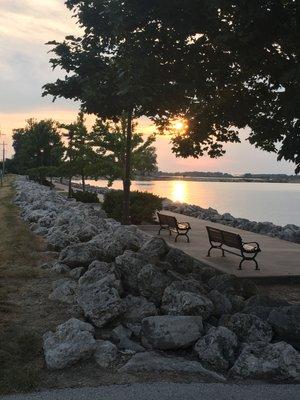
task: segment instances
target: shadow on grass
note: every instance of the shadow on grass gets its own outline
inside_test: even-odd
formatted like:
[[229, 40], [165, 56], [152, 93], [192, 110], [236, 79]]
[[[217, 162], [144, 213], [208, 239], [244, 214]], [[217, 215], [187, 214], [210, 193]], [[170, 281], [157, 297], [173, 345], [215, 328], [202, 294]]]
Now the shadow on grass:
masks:
[[0, 394], [3, 394], [17, 392], [24, 392], [32, 390], [36, 388], [40, 382], [40, 371], [41, 369], [36, 360], [38, 356], [42, 351], [41, 338], [34, 332], [22, 332], [19, 327], [0, 333]]

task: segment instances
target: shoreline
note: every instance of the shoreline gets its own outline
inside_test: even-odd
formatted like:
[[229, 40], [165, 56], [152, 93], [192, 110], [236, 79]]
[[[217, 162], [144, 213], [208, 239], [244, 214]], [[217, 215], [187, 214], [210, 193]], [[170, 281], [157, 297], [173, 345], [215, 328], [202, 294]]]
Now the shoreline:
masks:
[[[163, 201], [163, 209], [185, 215], [205, 220], [212, 222], [216, 222], [226, 226], [232, 227], [272, 237], [276, 237], [280, 239], [300, 244], [300, 226], [292, 224], [287, 224], [283, 226], [277, 225], [269, 221], [261, 222], [254, 221], [244, 218], [235, 217], [228, 213], [220, 214], [218, 211], [211, 207], [206, 209], [199, 206], [185, 203], [175, 202], [166, 198]], [[86, 184], [86, 190], [96, 193], [103, 196], [108, 192], [115, 189], [104, 187], [99, 187]], [[82, 189], [82, 184], [73, 181], [72, 186], [77, 189]]]

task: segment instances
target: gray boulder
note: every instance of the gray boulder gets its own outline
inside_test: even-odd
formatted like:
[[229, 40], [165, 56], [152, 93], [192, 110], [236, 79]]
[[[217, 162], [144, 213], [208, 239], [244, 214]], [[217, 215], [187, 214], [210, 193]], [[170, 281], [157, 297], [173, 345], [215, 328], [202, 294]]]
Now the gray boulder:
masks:
[[140, 294], [147, 298], [150, 301], [157, 305], [160, 305], [165, 288], [171, 283], [171, 278], [165, 273], [161, 272], [158, 268], [151, 264], [146, 264], [140, 271], [138, 275], [138, 286]]
[[93, 322], [94, 326], [101, 327], [110, 321], [111, 321], [120, 315], [125, 311], [124, 303], [120, 297], [119, 291], [120, 289], [120, 281], [112, 274], [97, 281], [87, 284], [85, 280], [85, 274], [79, 281], [79, 285], [77, 295], [77, 302], [82, 309], [86, 318]]
[[117, 327], [113, 329], [111, 333], [111, 337], [112, 341], [116, 344], [119, 350], [128, 353], [132, 353], [141, 352], [145, 351], [144, 347], [132, 340], [131, 341], [132, 332], [130, 329], [126, 328], [122, 325], [118, 325]]
[[122, 246], [124, 250], [131, 250], [136, 251], [140, 249], [142, 247], [146, 240], [146, 234], [143, 232], [137, 229], [137, 227], [133, 225], [128, 225], [130, 226], [120, 226], [115, 229], [113, 234], [115, 239], [119, 241]]
[[53, 286], [53, 290], [51, 294], [49, 295], [49, 299], [52, 300], [60, 301], [65, 303], [72, 304], [75, 302], [75, 297], [77, 286], [76, 282], [72, 280], [66, 279], [62, 279], [57, 281], [56, 281]]
[[271, 341], [273, 336], [273, 332], [271, 326], [266, 322], [262, 320], [254, 315], [240, 313], [236, 313], [230, 317], [228, 322], [226, 326], [235, 333], [240, 341], [248, 343], [257, 342], [263, 342], [267, 343]]
[[203, 333], [202, 317], [184, 316], [167, 316], [157, 316], [145, 318], [142, 322], [141, 337], [142, 335], [142, 344], [146, 347], [164, 350], [182, 348], [187, 348], [196, 342]]
[[43, 339], [43, 346], [47, 367], [51, 369], [61, 369], [83, 359], [86, 359], [92, 356], [96, 348], [96, 341], [94, 338], [94, 330], [93, 326], [82, 321], [72, 318], [63, 324], [58, 326], [55, 333], [50, 331], [44, 334]]
[[271, 312], [275, 309], [291, 305], [288, 302], [282, 299], [273, 298], [266, 295], [256, 295], [249, 298], [245, 301], [244, 312], [255, 315], [259, 317], [264, 320], [268, 319]]
[[256, 295], [258, 290], [256, 286], [252, 281], [246, 280], [240, 280], [233, 275], [225, 274], [221, 274], [213, 277], [208, 281], [208, 286], [213, 290], [217, 290], [221, 293], [227, 295], [238, 295], [243, 297], [248, 298], [254, 295]]
[[277, 336], [289, 342], [294, 343], [298, 343], [297, 348], [300, 348], [300, 304], [279, 308], [275, 310], [271, 311], [270, 316], [269, 314], [268, 322], [272, 327]]
[[238, 347], [238, 341], [236, 335], [230, 330], [224, 327], [211, 327], [207, 334], [198, 340], [195, 345], [194, 348], [201, 362], [205, 367], [218, 371], [227, 371], [233, 363], [235, 356], [236, 351]]
[[180, 357], [169, 357], [163, 356], [154, 352], [145, 352], [134, 355], [123, 367], [119, 369], [119, 372], [124, 373], [151, 372], [165, 372], [183, 374], [197, 374], [197, 376], [210, 379], [214, 381], [218, 381], [223, 382], [226, 380], [223, 376], [212, 371], [205, 369], [199, 362], [195, 361], [190, 361], [184, 358]]
[[143, 266], [147, 264], [147, 260], [143, 254], [137, 253], [129, 250], [124, 252], [121, 256], [118, 256], [115, 260], [116, 268], [119, 272], [125, 289], [133, 294], [139, 294], [138, 279], [138, 275], [141, 270]]
[[72, 268], [83, 267], [87, 267], [92, 261], [105, 258], [105, 255], [97, 248], [95, 244], [89, 243], [78, 243], [69, 246], [62, 250], [59, 257], [59, 261], [66, 264]]
[[103, 368], [107, 368], [109, 366], [116, 360], [118, 351], [116, 346], [112, 343], [109, 341], [101, 340], [97, 340], [96, 343], [96, 347], [94, 355], [94, 358], [96, 362], [99, 366]]
[[73, 269], [69, 272], [69, 276], [73, 279], [78, 281], [83, 274], [84, 274], [85, 270], [86, 269], [82, 267], [78, 267], [78, 268]]
[[236, 377], [241, 377], [245, 379], [258, 379], [271, 380], [279, 382], [295, 381], [299, 381], [300, 377], [300, 354], [290, 345], [284, 342], [278, 342], [273, 344], [253, 343], [249, 345], [245, 345], [230, 372], [231, 376]]
[[183, 282], [174, 282], [165, 289], [162, 301], [162, 311], [167, 314], [174, 315], [191, 315], [200, 316], [205, 319], [209, 317], [212, 312], [214, 308], [213, 304], [210, 299], [202, 294], [204, 290], [201, 285], [194, 282], [188, 281]]
[[153, 237], [148, 241], [141, 247], [140, 252], [145, 254], [149, 261], [154, 262], [155, 262], [165, 257], [169, 250], [169, 246], [166, 243], [164, 239], [157, 237]]
[[232, 313], [233, 308], [231, 302], [228, 297], [222, 294], [218, 291], [216, 290], [211, 290], [206, 296], [210, 299], [214, 306], [212, 314], [217, 317], [221, 317], [224, 314], [228, 314]]
[[129, 295], [124, 299], [126, 311], [122, 318], [125, 323], [138, 323], [142, 321], [145, 317], [157, 315], [157, 310], [154, 303], [149, 302], [146, 298], [142, 297], [137, 297]]

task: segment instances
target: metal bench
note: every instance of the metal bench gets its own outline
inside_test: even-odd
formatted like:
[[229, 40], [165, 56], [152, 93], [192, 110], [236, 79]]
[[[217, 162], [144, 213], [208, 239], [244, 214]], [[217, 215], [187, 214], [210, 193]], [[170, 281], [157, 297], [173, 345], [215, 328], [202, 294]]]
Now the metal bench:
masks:
[[171, 237], [172, 232], [176, 233], [175, 242], [177, 242], [178, 237], [181, 236], [185, 236], [187, 239], [188, 244], [190, 242], [189, 238], [188, 233], [191, 228], [190, 224], [187, 222], [178, 222], [176, 218], [173, 216], [168, 215], [159, 213], [157, 213], [158, 219], [160, 226], [160, 228], [158, 234], [159, 236], [162, 230], [168, 230]]
[[[259, 252], [261, 252], [260, 245], [256, 242], [243, 242], [241, 236], [237, 234], [208, 226], [206, 228], [208, 233], [209, 241], [211, 246], [208, 252], [207, 256], [210, 257], [210, 253], [212, 249], [220, 249], [222, 252], [222, 256], [225, 257], [225, 252], [236, 255], [242, 257], [238, 270], [242, 270], [242, 263], [247, 260], [254, 262], [256, 266], [255, 270], [259, 270], [258, 264], [255, 258]], [[223, 247], [223, 245], [232, 248], [238, 249], [241, 253], [234, 252]]]

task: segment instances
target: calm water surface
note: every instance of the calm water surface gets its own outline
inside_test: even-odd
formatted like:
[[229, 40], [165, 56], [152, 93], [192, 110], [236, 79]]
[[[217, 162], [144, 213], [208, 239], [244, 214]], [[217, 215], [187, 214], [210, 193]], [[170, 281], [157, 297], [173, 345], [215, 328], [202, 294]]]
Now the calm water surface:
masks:
[[[211, 207], [218, 210], [219, 213], [229, 212], [236, 217], [241, 217], [258, 221], [270, 221], [278, 225], [293, 224], [300, 225], [300, 184], [277, 183], [235, 182], [208, 182], [173, 180], [167, 181], [132, 181], [132, 190], [147, 191], [172, 200], [197, 205], [206, 208]], [[87, 183], [97, 186], [106, 186], [107, 182], [103, 180], [94, 181], [90, 179]], [[113, 187], [117, 189], [122, 188], [122, 181], [115, 181]]]

